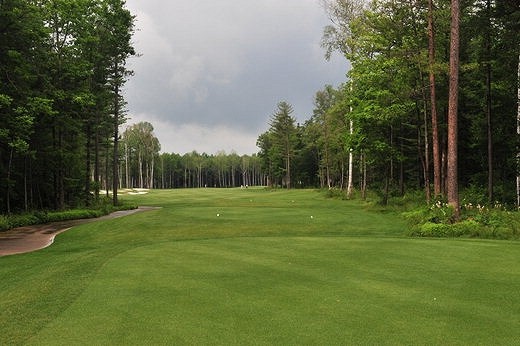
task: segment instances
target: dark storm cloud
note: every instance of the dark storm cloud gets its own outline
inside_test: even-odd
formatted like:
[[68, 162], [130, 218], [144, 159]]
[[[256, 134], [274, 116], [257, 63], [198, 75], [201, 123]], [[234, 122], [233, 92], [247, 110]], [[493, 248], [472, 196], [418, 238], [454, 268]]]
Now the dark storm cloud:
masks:
[[131, 122], [148, 121], [153, 124], [164, 151], [183, 153], [192, 150], [213, 153], [221, 149], [241, 153], [252, 153], [257, 151], [255, 144], [257, 136], [266, 129], [269, 116], [275, 111], [277, 102], [284, 100], [292, 104], [298, 121], [304, 121], [312, 112], [313, 95], [326, 84], [338, 85], [346, 79], [347, 62], [339, 56], [329, 63], [324, 60], [324, 50], [319, 46], [323, 27], [329, 23], [317, 0], [262, 0], [258, 1], [234, 0], [193, 0], [189, 1], [129, 0], [127, 4], [132, 13], [137, 16], [137, 30], [134, 40], [136, 48], [143, 56], [130, 60], [130, 66], [136, 73], [127, 84], [126, 94]]

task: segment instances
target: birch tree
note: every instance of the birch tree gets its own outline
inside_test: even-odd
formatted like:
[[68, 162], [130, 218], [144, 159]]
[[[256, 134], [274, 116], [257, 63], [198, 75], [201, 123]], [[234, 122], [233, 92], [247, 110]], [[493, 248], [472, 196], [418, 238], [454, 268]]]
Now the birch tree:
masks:
[[[356, 52], [356, 45], [351, 26], [353, 21], [358, 20], [362, 17], [366, 2], [363, 0], [322, 0], [323, 6], [327, 12], [332, 25], [325, 26], [322, 42], [322, 46], [326, 48], [326, 59], [330, 59], [332, 52], [337, 51], [341, 52], [347, 59]], [[349, 153], [348, 160], [348, 170], [347, 193], [350, 198], [353, 188], [353, 148], [348, 148]], [[349, 131], [351, 137], [354, 133], [354, 123], [351, 117], [349, 123]]]

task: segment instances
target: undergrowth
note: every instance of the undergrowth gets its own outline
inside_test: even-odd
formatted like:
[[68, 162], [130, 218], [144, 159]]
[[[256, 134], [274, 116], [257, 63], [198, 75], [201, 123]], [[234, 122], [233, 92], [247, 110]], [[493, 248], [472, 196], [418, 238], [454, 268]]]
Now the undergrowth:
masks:
[[134, 209], [138, 207], [131, 203], [125, 202], [121, 203], [117, 206], [113, 206], [110, 199], [102, 199], [96, 204], [88, 208], [71, 209], [60, 211], [36, 211], [7, 215], [0, 215], [0, 231], [5, 231], [13, 228], [41, 224], [78, 219], [94, 218], [109, 214], [115, 211]]
[[[459, 237], [493, 239], [520, 239], [520, 213], [515, 209], [497, 202], [492, 205], [485, 205], [485, 195], [476, 192], [474, 188], [470, 188], [461, 192], [460, 218], [455, 221], [454, 211], [445, 201], [439, 200], [429, 204], [425, 203], [424, 191], [411, 191], [402, 196], [392, 195], [385, 206], [372, 191], [368, 193], [367, 204], [373, 210], [381, 212], [398, 212], [408, 221], [409, 227], [406, 231], [406, 235], [414, 237]], [[327, 190], [325, 194], [328, 198], [347, 199], [345, 193], [340, 190]], [[359, 193], [353, 193], [353, 199], [360, 198]]]
[[488, 207], [479, 204], [475, 205], [471, 203], [461, 205], [461, 214], [459, 219], [455, 221], [453, 208], [445, 203], [439, 201], [428, 206], [409, 211], [403, 213], [403, 216], [408, 220], [410, 227], [407, 234], [411, 236], [428, 237], [465, 237], [495, 239], [520, 239], [520, 216], [517, 211], [508, 210], [502, 206], [496, 205]]

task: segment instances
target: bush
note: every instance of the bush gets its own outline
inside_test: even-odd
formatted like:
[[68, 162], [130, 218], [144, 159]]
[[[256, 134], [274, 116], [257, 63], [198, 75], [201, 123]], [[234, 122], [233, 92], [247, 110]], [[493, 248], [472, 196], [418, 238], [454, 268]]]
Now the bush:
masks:
[[325, 192], [325, 196], [328, 198], [340, 199], [344, 200], [348, 199], [346, 191], [341, 189], [335, 188], [331, 188], [324, 190]]
[[0, 215], [0, 231], [5, 231], [13, 228], [32, 225], [71, 220], [78, 219], [94, 218], [109, 214], [114, 211], [135, 209], [138, 207], [134, 204], [124, 203], [117, 206], [112, 206], [108, 200], [104, 200], [94, 207], [90, 209], [74, 209], [63, 211], [55, 211], [51, 212], [43, 211], [36, 211], [32, 213], [27, 213], [7, 216], [5, 215]]
[[[400, 212], [410, 225], [406, 235], [422, 237], [464, 237], [498, 239], [520, 239], [520, 212], [508, 211], [506, 207], [497, 201], [492, 207], [486, 206], [486, 190], [476, 186], [472, 186], [461, 193], [461, 218], [456, 221], [454, 215], [454, 209], [444, 201], [437, 201], [429, 205], [424, 205], [424, 191], [418, 190], [408, 192], [403, 196], [390, 196], [388, 206], [377, 205], [378, 198], [371, 193], [377, 203], [368, 203], [371, 209], [378, 211], [391, 211]], [[336, 198], [345, 198], [345, 193], [337, 188], [324, 191], [327, 197]]]
[[0, 231], [4, 231], [9, 229], [10, 228], [9, 221], [7, 217], [3, 215], [0, 215]]
[[445, 206], [437, 202], [436, 204], [428, 208], [421, 208], [407, 212], [402, 214], [408, 221], [410, 225], [409, 236], [430, 237], [466, 237], [496, 239], [518, 239], [520, 236], [520, 215], [517, 213], [495, 208], [491, 209], [480, 206], [468, 208], [462, 208], [461, 213], [461, 220], [457, 222], [453, 222], [453, 209]]
[[484, 227], [480, 224], [474, 220], [468, 219], [470, 220], [463, 220], [454, 224], [450, 225], [450, 230], [447, 235], [451, 237], [457, 237], [466, 236], [475, 237], [475, 234], [480, 232]]
[[500, 239], [516, 239], [520, 238], [520, 214], [516, 212], [507, 211], [503, 205], [497, 202], [493, 207], [486, 206], [483, 202], [483, 191], [475, 186], [466, 190], [461, 205], [461, 214], [460, 219], [456, 221], [454, 217], [454, 210], [442, 201], [438, 201], [426, 207], [417, 207], [418, 203], [414, 209], [402, 213], [403, 217], [409, 222], [410, 226], [408, 233], [409, 236], [432, 237], [466, 237]]
[[443, 237], [447, 236], [450, 225], [440, 223], [426, 222], [420, 226], [420, 235], [424, 237]]
[[388, 201], [388, 205], [390, 208], [403, 211], [410, 210], [417, 208], [417, 206], [424, 205], [425, 198], [424, 191], [420, 190], [413, 190], [408, 192], [403, 196], [394, 196], [390, 197]]
[[434, 204], [430, 206], [418, 208], [407, 212], [403, 212], [402, 215], [413, 225], [418, 225], [423, 224], [428, 222], [438, 224], [448, 224], [452, 222], [454, 216], [454, 212], [453, 208], [444, 203], [439, 201]]
[[69, 220], [78, 219], [82, 219], [98, 217], [106, 214], [103, 210], [98, 210], [84, 209], [86, 210], [78, 209], [74, 209], [76, 210], [71, 210], [59, 212], [52, 212], [48, 214], [48, 222], [64, 221]]

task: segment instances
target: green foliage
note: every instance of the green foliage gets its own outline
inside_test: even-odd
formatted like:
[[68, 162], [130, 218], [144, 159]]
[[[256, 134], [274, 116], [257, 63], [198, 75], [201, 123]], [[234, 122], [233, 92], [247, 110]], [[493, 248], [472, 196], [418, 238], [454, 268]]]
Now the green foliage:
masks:
[[[455, 223], [453, 219], [453, 209], [445, 203], [439, 201], [427, 207], [419, 207], [402, 213], [403, 217], [409, 222], [409, 229], [408, 234], [412, 236], [429, 237], [464, 237], [498, 239], [520, 239], [520, 216], [518, 212], [514, 211], [509, 211], [499, 204], [492, 207], [488, 207], [477, 203], [475, 204], [466, 201], [461, 210], [461, 219]], [[474, 193], [474, 189], [470, 189], [467, 194], [464, 191], [463, 195], [470, 196]], [[480, 198], [479, 194], [475, 195]]]
[[345, 190], [340, 189], [336, 188], [330, 188], [328, 189], [324, 189], [324, 195], [328, 198], [333, 198], [338, 199], [345, 200], [349, 199]]
[[298, 139], [297, 135], [296, 120], [292, 115], [293, 109], [291, 105], [284, 101], [280, 101], [277, 106], [277, 109], [270, 119], [269, 130], [258, 137], [257, 145], [261, 150], [258, 156], [262, 159], [264, 168], [267, 172], [269, 181], [268, 185], [276, 185], [284, 187], [291, 188], [291, 180], [292, 176], [291, 169], [293, 165], [292, 160], [295, 154], [296, 145]]
[[91, 208], [87, 209], [74, 209], [62, 211], [37, 211], [29, 213], [6, 215], [0, 215], [0, 231], [5, 231], [13, 228], [47, 223], [80, 219], [97, 218], [119, 210], [125, 210], [136, 209], [138, 205], [127, 201], [117, 206], [113, 206], [110, 199], [101, 199], [99, 203]]
[[[116, 99], [118, 104], [122, 101], [117, 91], [130, 75], [125, 66], [126, 59], [135, 53], [131, 44], [134, 18], [126, 8], [125, 2], [120, 0], [61, 0], [46, 2], [9, 0], [1, 2], [0, 21], [0, 117], [3, 121], [0, 125], [0, 213], [34, 209], [63, 209], [69, 206], [80, 206], [88, 194], [89, 186], [86, 177], [90, 176], [92, 164], [96, 165], [97, 176], [94, 180], [99, 181], [100, 159], [94, 163], [92, 150], [97, 150], [97, 157], [103, 159], [110, 154], [100, 152], [114, 135], [112, 130], [116, 111], [111, 104]], [[123, 109], [118, 109], [118, 114], [124, 114]]]
[[0, 231], [4, 231], [9, 229], [11, 228], [10, 226], [9, 219], [8, 217], [4, 215], [0, 215]]

